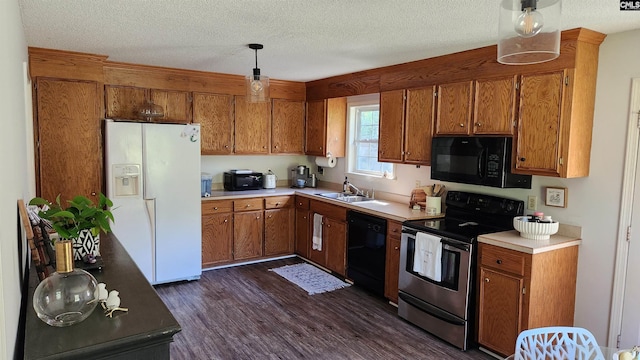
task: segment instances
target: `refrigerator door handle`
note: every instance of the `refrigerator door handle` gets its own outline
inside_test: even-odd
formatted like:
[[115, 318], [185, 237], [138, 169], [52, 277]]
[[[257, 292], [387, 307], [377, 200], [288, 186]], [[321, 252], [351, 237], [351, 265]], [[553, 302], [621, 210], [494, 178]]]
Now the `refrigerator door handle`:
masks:
[[151, 256], [152, 254], [151, 268], [152, 276], [155, 283], [156, 278], [156, 259], [155, 257], [156, 251], [155, 247], [156, 243], [156, 233], [155, 199], [145, 199], [144, 201], [147, 215], [149, 221], [148, 223], [150, 227], [151, 239]]

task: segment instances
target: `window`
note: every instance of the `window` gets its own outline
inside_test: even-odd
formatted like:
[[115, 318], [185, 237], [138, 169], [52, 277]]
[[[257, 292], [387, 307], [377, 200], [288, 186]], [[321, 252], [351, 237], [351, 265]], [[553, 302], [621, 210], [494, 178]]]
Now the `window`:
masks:
[[391, 163], [386, 163], [378, 162], [379, 102], [379, 95], [374, 96], [368, 95], [349, 99], [349, 126], [350, 132], [349, 161], [348, 166], [349, 172], [365, 175], [392, 177], [394, 170], [394, 165]]

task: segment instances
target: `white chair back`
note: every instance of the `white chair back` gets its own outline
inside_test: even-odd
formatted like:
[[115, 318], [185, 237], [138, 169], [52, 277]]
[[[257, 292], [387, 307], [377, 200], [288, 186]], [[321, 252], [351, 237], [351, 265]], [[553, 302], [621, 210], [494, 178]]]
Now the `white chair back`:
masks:
[[514, 360], [603, 360], [604, 357], [592, 333], [583, 328], [571, 327], [545, 327], [525, 330], [520, 333], [517, 339]]

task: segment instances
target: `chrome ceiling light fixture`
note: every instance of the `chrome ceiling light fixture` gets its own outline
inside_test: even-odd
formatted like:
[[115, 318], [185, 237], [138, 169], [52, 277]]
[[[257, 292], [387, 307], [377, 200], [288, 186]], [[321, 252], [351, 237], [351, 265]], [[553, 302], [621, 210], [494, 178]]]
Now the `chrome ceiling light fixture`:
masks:
[[497, 61], [502, 64], [513, 65], [524, 65], [544, 62], [556, 59], [560, 53], [560, 29], [561, 0], [501, 0], [499, 26], [499, 39], [497, 49]]
[[257, 55], [257, 50], [263, 49], [263, 44], [250, 44], [247, 46], [255, 51], [255, 60], [256, 64], [254, 69], [252, 75], [246, 76], [247, 101], [252, 103], [261, 102], [265, 102], [269, 101], [269, 92], [270, 88], [269, 83], [269, 78], [260, 74], [260, 69], [258, 68]]

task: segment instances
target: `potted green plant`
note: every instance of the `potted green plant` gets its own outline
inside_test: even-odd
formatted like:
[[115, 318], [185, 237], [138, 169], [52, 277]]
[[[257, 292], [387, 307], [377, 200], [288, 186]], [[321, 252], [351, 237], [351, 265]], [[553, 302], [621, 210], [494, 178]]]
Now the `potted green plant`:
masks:
[[72, 200], [68, 200], [68, 206], [64, 207], [61, 202], [59, 194], [54, 203], [39, 197], [33, 198], [28, 205], [36, 205], [43, 208], [38, 215], [43, 219], [49, 221], [54, 229], [62, 239], [70, 239], [73, 243], [73, 252], [74, 260], [87, 260], [86, 256], [96, 257], [100, 255], [99, 250], [99, 235], [101, 231], [106, 233], [111, 231], [110, 222], [114, 221], [113, 213], [108, 209], [113, 205], [111, 200], [100, 192], [98, 204], [94, 204], [90, 199], [84, 196], [75, 196]]

